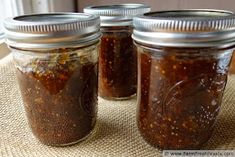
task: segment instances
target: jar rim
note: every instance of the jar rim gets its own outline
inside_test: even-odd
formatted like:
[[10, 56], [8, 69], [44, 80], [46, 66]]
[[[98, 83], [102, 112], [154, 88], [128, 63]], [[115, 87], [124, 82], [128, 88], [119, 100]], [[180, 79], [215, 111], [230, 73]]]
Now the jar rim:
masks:
[[230, 46], [235, 44], [235, 16], [233, 12], [224, 10], [204, 9], [188, 9], [184, 10], [173, 10], [153, 12], [147, 13], [143, 15], [134, 18], [134, 26], [133, 39], [139, 42], [154, 45], [176, 47], [174, 46], [189, 47], [197, 47]]
[[64, 13], [63, 12], [59, 13], [33, 14], [7, 18], [4, 22], [5, 31], [7, 44], [11, 46], [22, 48], [40, 49], [43, 48], [59, 48], [73, 46], [84, 46], [93, 42], [98, 42], [100, 35], [100, 19], [98, 16], [89, 14], [81, 13]]
[[123, 3], [125, 4], [109, 5], [91, 6], [85, 7], [84, 10], [85, 13], [88, 13], [100, 16], [101, 20], [101, 26], [127, 26], [132, 25], [133, 17], [144, 14], [145, 13], [150, 12], [151, 9], [150, 6], [144, 4], [138, 3]]

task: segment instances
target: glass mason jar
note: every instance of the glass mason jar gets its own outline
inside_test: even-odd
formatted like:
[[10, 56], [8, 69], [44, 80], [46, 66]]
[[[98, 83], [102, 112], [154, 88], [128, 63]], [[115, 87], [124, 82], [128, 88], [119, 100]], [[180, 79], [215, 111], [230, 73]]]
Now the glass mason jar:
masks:
[[134, 18], [134, 27], [133, 38], [137, 46], [138, 56], [138, 96], [137, 123], [140, 133], [147, 142], [162, 149], [197, 149], [207, 142], [212, 134], [215, 122], [220, 109], [223, 95], [227, 80], [227, 76], [230, 62], [235, 43], [235, 33], [234, 35], [235, 25], [234, 16], [231, 12], [215, 10], [184, 10], [180, 11], [167, 11], [148, 13], [143, 16]]
[[119, 5], [99, 6], [88, 7], [84, 9], [84, 12], [93, 14], [101, 16], [101, 30], [102, 34], [99, 58], [99, 86], [98, 90], [101, 97], [108, 99], [127, 99], [131, 97], [136, 95], [137, 75], [137, 55], [136, 48], [131, 37], [133, 28], [132, 25], [132, 21], [133, 17], [150, 11], [150, 7], [142, 4], [123, 4]]
[[54, 146], [64, 146], [73, 144], [83, 140], [92, 133], [96, 122], [97, 112], [98, 78], [98, 49], [100, 33], [99, 28], [100, 22], [99, 17], [93, 15], [78, 13], [56, 13], [54, 14], [40, 14], [21, 16], [7, 19], [5, 23], [7, 43], [12, 50], [16, 68], [16, 72], [22, 97], [28, 120], [30, 126], [34, 135], [44, 144]]

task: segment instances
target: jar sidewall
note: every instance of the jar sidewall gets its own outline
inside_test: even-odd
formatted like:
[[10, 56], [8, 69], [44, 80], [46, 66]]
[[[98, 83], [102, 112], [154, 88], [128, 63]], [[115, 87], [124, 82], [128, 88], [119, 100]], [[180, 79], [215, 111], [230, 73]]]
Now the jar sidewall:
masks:
[[[192, 117], [198, 110], [193, 108], [194, 104], [196, 106], [205, 107], [204, 104], [208, 104], [215, 99], [219, 110], [227, 81], [227, 75], [232, 54], [233, 49], [220, 49], [216, 48], [207, 50], [205, 49], [198, 50], [198, 48], [191, 49], [192, 53], [175, 53], [173, 48], [151, 47], [137, 43], [135, 43], [137, 47], [138, 59], [138, 75], [137, 120], [139, 130], [146, 141], [155, 146], [158, 146], [164, 149], [182, 149], [186, 148], [189, 149], [195, 147], [199, 147], [208, 140], [215, 124], [218, 114], [213, 115], [214, 120], [210, 121], [209, 129], [202, 129], [203, 132], [207, 131], [206, 135], [201, 135], [197, 132], [195, 133], [195, 137], [204, 137], [197, 143], [193, 143], [181, 145], [177, 148], [176, 147], [177, 143], [174, 145], [168, 141], [164, 141], [161, 132], [164, 133], [164, 129], [160, 127], [169, 128], [166, 132], [172, 133], [171, 132], [170, 128], [173, 127], [168, 123], [174, 125], [174, 121], [178, 122], [177, 118], [181, 117], [182, 121], [186, 121], [188, 117], [183, 117], [186, 115], [176, 116], [175, 118], [167, 119], [167, 117], [161, 116], [159, 122], [164, 118], [166, 119], [166, 123], [157, 122], [155, 121], [158, 117], [159, 110], [156, 110], [157, 106], [168, 106], [164, 103], [167, 97], [170, 104], [171, 98], [178, 98], [173, 96], [177, 93], [177, 89], [171, 96], [164, 96], [162, 99], [160, 93], [167, 95], [171, 89], [175, 89], [180, 88], [179, 93], [183, 91], [184, 96], [174, 100], [165, 110], [170, 115], [177, 115], [178, 109], [181, 109], [180, 105], [192, 110]], [[210, 61], [204, 64], [211, 67], [197, 65], [198, 67], [193, 63], [195, 68], [198, 72], [191, 71], [179, 73], [174, 71], [173, 73], [174, 65], [169, 63], [170, 57], [178, 57], [184, 61], [187, 59], [187, 64], [183, 63], [182, 65], [189, 65], [192, 60]], [[192, 98], [191, 107], [187, 105], [187, 94], [191, 91], [197, 90], [200, 86], [202, 91], [194, 92], [196, 93], [200, 93], [203, 95], [190, 93], [192, 97], [199, 98], [194, 100]], [[214, 90], [219, 96], [215, 97], [209, 95], [212, 93], [206, 94], [206, 89], [210, 90], [207, 85], [214, 82], [213, 88], [221, 90]], [[206, 87], [204, 88], [198, 83], [200, 79], [207, 79]], [[217, 63], [217, 69], [211, 70], [205, 70], [208, 69], [213, 69], [211, 59]], [[193, 136], [186, 132], [178, 132], [177, 136], [184, 133], [184, 137]], [[192, 86], [183, 84], [185, 80], [194, 82]], [[174, 131], [172, 134], [167, 135], [166, 139], [172, 138], [175, 133]], [[209, 106], [206, 110], [210, 110], [214, 111], [213, 106]], [[180, 76], [181, 74], [186, 76], [184, 81]], [[182, 52], [188, 48], [184, 49], [176, 48]], [[178, 139], [173, 137], [173, 141], [175, 139], [183, 141], [180, 137]], [[158, 104], [159, 98], [163, 103]], [[174, 113], [174, 106], [178, 107]], [[216, 83], [222, 83], [221, 87]], [[204, 116], [208, 113], [200, 113]], [[175, 62], [180, 64], [180, 60]], [[180, 69], [185, 69], [181, 65]], [[171, 82], [167, 86], [167, 81]], [[208, 98], [208, 102], [204, 101], [204, 100]], [[158, 140], [154, 139], [158, 135]], [[168, 62], [164, 60], [169, 58]], [[209, 81], [211, 76], [213, 80]], [[158, 127], [153, 125], [157, 123]], [[190, 141], [190, 138], [185, 138], [189, 141]], [[183, 123], [178, 126], [176, 127], [182, 126]], [[204, 51], [203, 54], [199, 52]], [[190, 111], [186, 114], [189, 115]], [[175, 68], [179, 66], [177, 64]], [[168, 70], [172, 68], [172, 71]], [[160, 82], [162, 78], [163, 82]], [[195, 82], [192, 80], [195, 79]]]
[[45, 61], [50, 61], [47, 57], [55, 55], [70, 54], [79, 54], [78, 56], [74, 58], [75, 60], [75, 58], [79, 59], [80, 56], [86, 56], [93, 55], [90, 53], [95, 53], [97, 56], [97, 61], [98, 59], [98, 54], [100, 43], [100, 41], [99, 41], [94, 44], [84, 47], [70, 47], [63, 49], [65, 48], [49, 49], [36, 50], [32, 49], [23, 49], [7, 46], [10, 48], [12, 55], [13, 53], [13, 58], [16, 64], [18, 60], [25, 60], [25, 62], [30, 62], [30, 60], [35, 59], [41, 59]]
[[167, 55], [186, 56], [201, 56], [219, 58], [220, 56], [229, 55], [232, 57], [232, 55], [235, 50], [235, 46], [230, 47], [226, 48], [210, 47], [190, 47], [186, 48], [176, 47], [168, 47], [148, 45], [140, 43], [139, 43], [134, 40], [134, 43], [137, 48], [137, 53], [142, 53], [145, 51], [149, 53], [150, 55], [155, 56]]
[[113, 33], [118, 32], [131, 32], [132, 34], [133, 30], [133, 26], [131, 25], [129, 26], [101, 26], [100, 31], [101, 29], [101, 33], [102, 33], [111, 32], [109, 33], [115, 32]]
[[[32, 51], [28, 51], [11, 48], [17, 72], [17, 78], [26, 112], [29, 124], [34, 134], [39, 140], [45, 144], [50, 145], [57, 145], [55, 146], [70, 144], [77, 142], [81, 139], [87, 135], [93, 130], [97, 117], [97, 98], [98, 76], [97, 72], [98, 70], [97, 66], [98, 60], [98, 49], [99, 43], [87, 47], [75, 49], [75, 50], [63, 53], [46, 53], [44, 52], [40, 53]], [[31, 109], [35, 114], [41, 115], [41, 111], [47, 116], [41, 118], [48, 119], [50, 126], [51, 127], [47, 128], [43, 125], [45, 129], [50, 131], [55, 130], [55, 127], [62, 126], [64, 127], [60, 129], [69, 131], [74, 129], [75, 131], [74, 125], [78, 127], [75, 129], [85, 131], [80, 127], [79, 128], [80, 115], [74, 116], [78, 118], [65, 116], [68, 121], [72, 120], [76, 120], [75, 124], [70, 124], [68, 128], [61, 124], [56, 124], [53, 129], [53, 118], [48, 118], [50, 113], [58, 111], [64, 112], [67, 111], [72, 114], [76, 107], [69, 105], [70, 101], [69, 96], [71, 96], [74, 104], [73, 106], [82, 106], [78, 113], [84, 112], [89, 113], [93, 113], [90, 115], [86, 114], [82, 114], [85, 118], [87, 115], [87, 119], [92, 115], [92, 120], [87, 120], [89, 122], [80, 126], [87, 127], [91, 127], [92, 128], [81, 137], [74, 133], [69, 138], [65, 137], [67, 136], [66, 131], [63, 135], [65, 140], [60, 141], [60, 137], [52, 139], [48, 139], [44, 138], [38, 130], [41, 126], [42, 123], [36, 123], [35, 119], [38, 118], [33, 117], [31, 111], [27, 110], [27, 107]], [[59, 75], [54, 73], [54, 71], [50, 72], [51, 68], [46, 71], [53, 74], [51, 77], [59, 78], [61, 73], [63, 75], [70, 78], [64, 82], [66, 84], [62, 89], [65, 94], [60, 94], [67, 99], [60, 100], [58, 96], [58, 93], [54, 94], [49, 94], [48, 85], [46, 89], [46, 85], [41, 82], [43, 79], [45, 82], [45, 77], [41, 77], [38, 73], [37, 78], [32, 75], [37, 74], [37, 70], [41, 67], [45, 69], [48, 68], [48, 64], [52, 63], [52, 60], [46, 57], [53, 55], [62, 56], [65, 54], [72, 54], [82, 53], [82, 55], [78, 56], [68, 59], [69, 62], [75, 61], [78, 67], [73, 68], [71, 71], [71, 75], [67, 75], [62, 73], [58, 70]], [[35, 88], [31, 85], [27, 85], [26, 81], [31, 82], [36, 82], [35, 87], [37, 90], [36, 85], [41, 88], [36, 91], [32, 90], [31, 94], [34, 96], [36, 95], [32, 93], [36, 93], [40, 94], [40, 98], [45, 102], [42, 105], [46, 108], [41, 108], [42, 111], [36, 110], [39, 108], [34, 108], [33, 100], [29, 96], [25, 94], [28, 88]], [[81, 102], [77, 101], [75, 103], [75, 97], [85, 97], [84, 95], [91, 95], [92, 99], [94, 97], [92, 104], [88, 104], [84, 105], [84, 100], [80, 98]], [[92, 80], [88, 79], [93, 83], [88, 84], [91, 88], [91, 84], [95, 84], [92, 88], [93, 93], [90, 93], [85, 86], [87, 81], [88, 80], [79, 77], [84, 76], [90, 77], [87, 75], [90, 74]], [[34, 71], [34, 64], [30, 64], [37, 60], [46, 62], [45, 66], [36, 63], [37, 68]], [[73, 83], [77, 83], [76, 87], [82, 86], [84, 88], [79, 89], [73, 87]], [[76, 94], [68, 95], [75, 92], [75, 90], [79, 90], [81, 95], [74, 93]], [[63, 67], [65, 68], [61, 68], [63, 72], [69, 70], [70, 68]], [[55, 107], [59, 104], [62, 106], [62, 109], [60, 109]], [[84, 70], [91, 71], [88, 73], [80, 73]], [[63, 103], [67, 104], [70, 107], [64, 107], [63, 108]], [[82, 63], [82, 56], [86, 59], [84, 63]], [[52, 83], [52, 89], [58, 85]], [[55, 96], [58, 100], [62, 101], [55, 103]], [[56, 70], [60, 66], [54, 65]], [[51, 105], [51, 107], [46, 107], [44, 106]], [[42, 131], [42, 133], [48, 134], [47, 133]], [[29, 69], [30, 74], [27, 73]], [[65, 64], [59, 62], [59, 64]], [[47, 112], [43, 111], [47, 109]], [[58, 63], [57, 60], [54, 62]], [[86, 66], [85, 70], [83, 68]], [[61, 79], [63, 83], [63, 79], [63, 78]], [[79, 78], [81, 80], [79, 83]], [[51, 104], [46, 104], [50, 102]], [[34, 124], [31, 122], [34, 121]], [[80, 90], [84, 90], [83, 92]], [[45, 93], [42, 91], [46, 91]]]

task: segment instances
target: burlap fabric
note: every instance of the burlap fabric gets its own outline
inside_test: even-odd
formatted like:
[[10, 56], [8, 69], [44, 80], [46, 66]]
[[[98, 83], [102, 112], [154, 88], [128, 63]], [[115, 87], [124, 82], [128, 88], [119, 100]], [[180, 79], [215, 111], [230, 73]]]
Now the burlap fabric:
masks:
[[[29, 156], [33, 157], [46, 156], [54, 157], [64, 156], [68, 157], [73, 156], [103, 156], [101, 157], [110, 156], [157, 156], [161, 156], [161, 151], [148, 145], [140, 136], [137, 130], [136, 123], [136, 100], [134, 99], [126, 101], [107, 101], [99, 98], [99, 104], [98, 121], [96, 131], [97, 132], [86, 141], [69, 147], [51, 147], [43, 145], [36, 140], [29, 129], [17, 83], [15, 76], [13, 63], [11, 54], [0, 61], [0, 98], [1, 102], [0, 109], [0, 156], [17, 156], [15, 157]], [[215, 127], [215, 130], [210, 141], [202, 149], [235, 149], [235, 76], [230, 76], [227, 86], [221, 111]]]

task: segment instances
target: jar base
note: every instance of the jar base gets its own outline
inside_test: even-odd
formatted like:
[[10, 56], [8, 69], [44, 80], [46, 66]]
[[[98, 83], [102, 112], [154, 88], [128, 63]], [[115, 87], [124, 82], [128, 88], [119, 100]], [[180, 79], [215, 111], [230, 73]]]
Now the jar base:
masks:
[[65, 147], [77, 144], [82, 142], [92, 137], [96, 132], [97, 124], [95, 124], [94, 128], [85, 136], [82, 138], [76, 141], [68, 143], [60, 144], [49, 144], [45, 143], [38, 139], [40, 143], [41, 143], [48, 146], [55, 147]]
[[162, 146], [151, 141], [150, 141], [146, 138], [140, 133], [142, 137], [142, 138], [145, 142], [151, 146], [160, 150], [199, 150], [203, 148], [203, 146], [205, 146], [210, 139], [212, 135], [212, 133], [206, 138], [208, 139], [206, 139], [198, 145], [197, 146], [187, 147], [177, 147], [179, 148], [175, 147], [166, 146], [168, 147], [164, 146]]
[[107, 100], [117, 101], [128, 100], [133, 98], [136, 97], [137, 94], [135, 92], [135, 94], [125, 97], [105, 97], [107, 96], [97, 95], [100, 97]]

